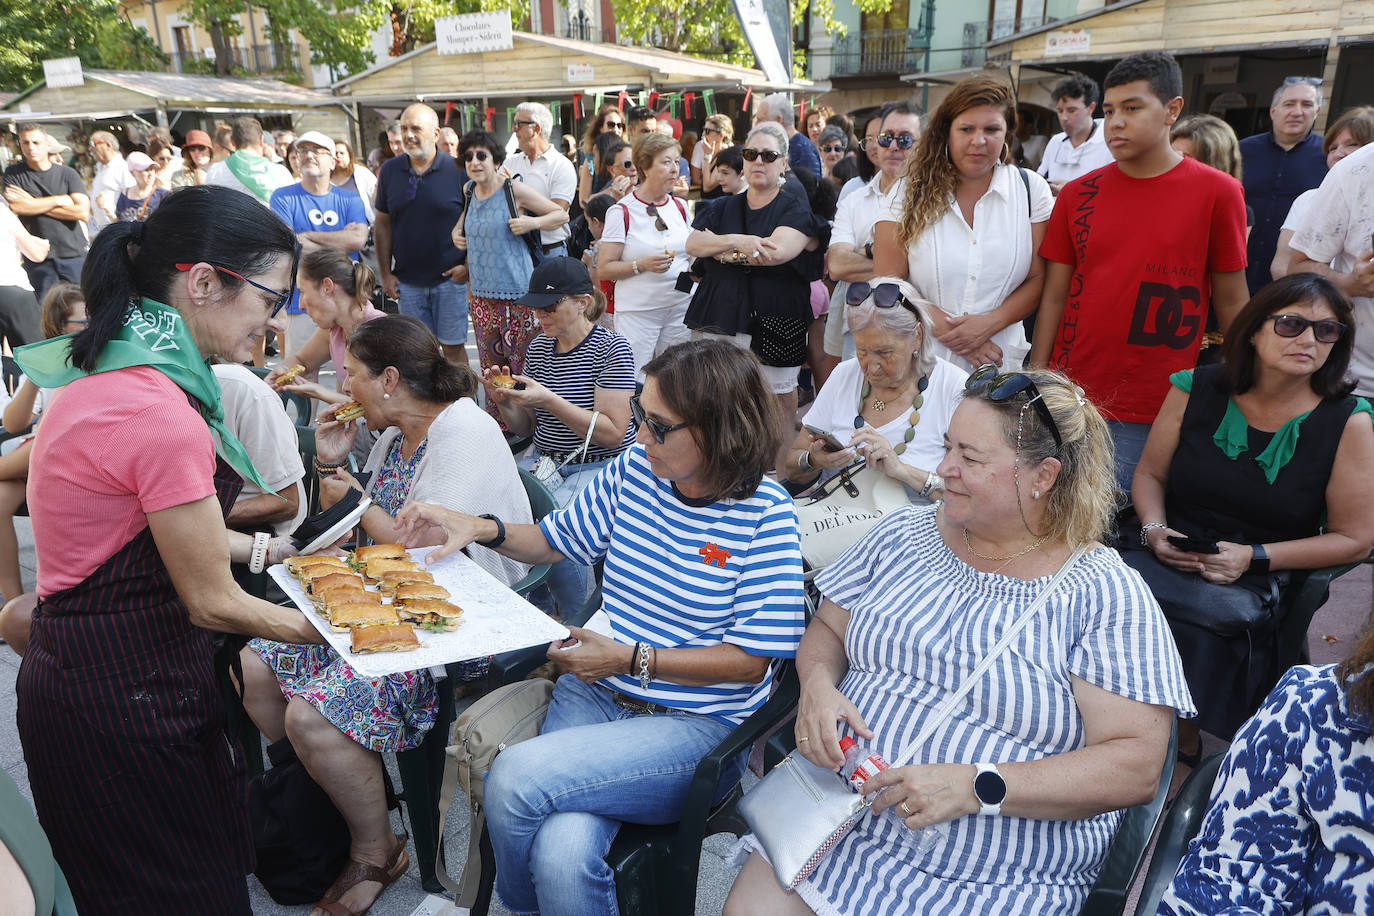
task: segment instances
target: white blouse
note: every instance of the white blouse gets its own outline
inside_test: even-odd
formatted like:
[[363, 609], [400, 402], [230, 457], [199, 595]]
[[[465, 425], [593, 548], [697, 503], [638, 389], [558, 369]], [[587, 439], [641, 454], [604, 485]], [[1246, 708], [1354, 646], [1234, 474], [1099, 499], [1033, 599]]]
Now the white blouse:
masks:
[[[908, 245], [908, 277], [919, 294], [951, 316], [987, 314], [1000, 306], [1028, 275], [1033, 255], [1032, 224], [1048, 221], [1055, 201], [1046, 181], [1033, 171], [1023, 170], [1027, 181], [1023, 183], [1015, 167], [997, 164], [988, 192], [974, 206], [974, 225], [970, 227], [953, 199], [941, 220]], [[1020, 322], [1015, 322], [991, 337], [1003, 352], [1003, 369], [1019, 369], [1030, 347]], [[935, 354], [966, 370], [976, 368], [936, 341]], [[904, 196], [894, 198], [880, 221], [901, 222]]]

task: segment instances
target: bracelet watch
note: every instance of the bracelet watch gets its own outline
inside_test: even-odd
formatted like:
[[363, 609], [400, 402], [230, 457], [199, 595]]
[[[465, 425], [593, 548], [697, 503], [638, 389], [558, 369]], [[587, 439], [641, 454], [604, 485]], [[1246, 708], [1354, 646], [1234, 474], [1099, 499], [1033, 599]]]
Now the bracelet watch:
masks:
[[979, 815], [990, 816], [1000, 815], [1000, 810], [1007, 793], [1006, 782], [994, 764], [985, 762], [976, 764], [976, 773], [973, 786], [975, 796], [980, 805]]
[[1255, 543], [1251, 545], [1253, 552], [1253, 556], [1250, 564], [1247, 570], [1248, 573], [1266, 575], [1270, 572], [1270, 559], [1262, 544]]
[[1160, 522], [1152, 522], [1142, 526], [1140, 530], [1140, 542], [1142, 547], [1149, 548], [1148, 536], [1148, 532], [1153, 529], [1162, 528], [1168, 528], [1167, 524]]

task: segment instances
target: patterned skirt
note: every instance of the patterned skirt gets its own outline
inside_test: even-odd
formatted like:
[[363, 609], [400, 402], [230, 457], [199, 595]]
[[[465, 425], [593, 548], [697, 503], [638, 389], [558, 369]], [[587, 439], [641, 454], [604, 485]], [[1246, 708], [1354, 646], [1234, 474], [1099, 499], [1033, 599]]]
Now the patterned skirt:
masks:
[[257, 638], [248, 644], [275, 673], [283, 694], [288, 700], [298, 696], [305, 700], [332, 724], [358, 744], [378, 753], [408, 750], [418, 746], [436, 721], [437, 697], [435, 682], [427, 670], [371, 678], [358, 674], [329, 646], [288, 644]]

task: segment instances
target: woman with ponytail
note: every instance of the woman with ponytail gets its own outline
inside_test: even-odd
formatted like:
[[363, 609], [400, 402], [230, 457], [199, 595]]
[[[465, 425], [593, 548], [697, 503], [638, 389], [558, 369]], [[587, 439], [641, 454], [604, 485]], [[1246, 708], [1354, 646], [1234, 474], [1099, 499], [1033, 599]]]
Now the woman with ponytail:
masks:
[[[348, 372], [344, 392], [363, 406], [369, 427], [380, 433], [363, 469], [371, 475], [365, 487], [343, 469], [355, 436], [356, 424], [341, 424], [325, 413], [317, 431], [317, 471], [324, 505], [331, 506], [351, 487], [365, 490], [373, 501], [360, 522], [371, 542], [397, 542], [401, 536], [394, 516], [408, 503], [420, 499], [469, 514], [491, 513], [529, 523], [533, 517], [515, 463], [498, 424], [473, 401], [478, 381], [470, 369], [447, 361], [437, 338], [416, 317], [389, 315], [360, 324], [352, 333], [342, 363]], [[246, 710], [271, 742], [287, 736], [313, 778], [327, 791], [350, 827], [353, 860], [321, 900], [322, 910], [363, 913], [386, 886], [406, 871], [405, 837], [391, 834], [384, 794], [380, 753], [414, 749], [434, 723], [437, 707], [435, 684], [427, 669], [375, 678], [361, 677], [329, 647], [254, 640], [241, 652]], [[469, 553], [476, 563], [508, 586], [524, 576], [529, 566], [477, 545]], [[482, 676], [486, 665], [474, 662], [465, 679]], [[323, 908], [331, 900], [340, 908]]]
[[[289, 356], [265, 380], [274, 387], [333, 404], [347, 403], [351, 398], [342, 393], [347, 374], [345, 367], [345, 350], [350, 335], [363, 322], [382, 317], [385, 313], [371, 305], [370, 295], [375, 286], [375, 274], [365, 263], [351, 260], [344, 251], [323, 247], [313, 247], [302, 254], [296, 277], [301, 307], [319, 328], [297, 352]], [[332, 391], [314, 381], [322, 365], [331, 359], [337, 376], [337, 389]], [[280, 375], [295, 365], [304, 365], [306, 370], [285, 386], [279, 383]]]
[[240, 443], [225, 426], [220, 390], [206, 360], [245, 361], [262, 335], [284, 327], [278, 313], [291, 294], [295, 237], [288, 227], [245, 194], [209, 186], [181, 189], [142, 223], [111, 223], [92, 243], [81, 278], [89, 324], [81, 332], [22, 348], [15, 354], [27, 377], [43, 388], [67, 387], [48, 407], [33, 448], [28, 496], [39, 563], [38, 601], [17, 683], [17, 721], [37, 812], [82, 912], [250, 914], [245, 876], [254, 860], [243, 800], [246, 790], [244, 762], [225, 732], [225, 712], [213, 662], [213, 631], [314, 643], [320, 636], [301, 614], [249, 596], [233, 581], [229, 562], [280, 561], [290, 541], [226, 532], [223, 519], [245, 479], [263, 484]]

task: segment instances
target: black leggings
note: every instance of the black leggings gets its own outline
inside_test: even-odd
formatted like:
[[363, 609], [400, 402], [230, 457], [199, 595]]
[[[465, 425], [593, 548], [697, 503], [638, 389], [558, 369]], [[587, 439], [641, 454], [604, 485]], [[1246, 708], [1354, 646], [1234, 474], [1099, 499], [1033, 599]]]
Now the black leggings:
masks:
[[12, 348], [43, 340], [40, 324], [39, 306], [33, 292], [19, 287], [11, 286], [0, 286], [0, 334], [7, 338]]

